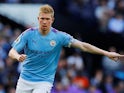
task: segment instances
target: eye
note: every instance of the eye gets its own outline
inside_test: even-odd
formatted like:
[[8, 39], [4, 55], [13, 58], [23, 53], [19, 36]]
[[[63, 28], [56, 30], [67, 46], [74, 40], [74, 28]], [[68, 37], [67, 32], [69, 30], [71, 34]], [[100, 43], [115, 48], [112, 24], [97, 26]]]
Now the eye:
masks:
[[42, 20], [50, 20], [50, 18], [39, 18]]
[[41, 18], [39, 19], [44, 20], [46, 18]]
[[46, 18], [46, 20], [50, 20], [50, 18]]

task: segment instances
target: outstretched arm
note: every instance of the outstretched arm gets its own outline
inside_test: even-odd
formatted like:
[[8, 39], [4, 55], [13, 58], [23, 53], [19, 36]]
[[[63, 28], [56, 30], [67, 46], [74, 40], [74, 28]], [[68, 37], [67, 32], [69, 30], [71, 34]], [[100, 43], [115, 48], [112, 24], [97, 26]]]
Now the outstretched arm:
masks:
[[13, 47], [9, 52], [9, 57], [12, 57], [10, 58], [15, 59], [21, 62], [22, 62], [26, 59], [26, 55], [24, 54], [19, 54]]
[[109, 52], [99, 48], [87, 43], [76, 40], [76, 41], [71, 44], [72, 47], [81, 49], [82, 51], [91, 53], [96, 54], [104, 55], [115, 61], [117, 61], [120, 57], [124, 57], [124, 55], [121, 55], [117, 53], [113, 52]]

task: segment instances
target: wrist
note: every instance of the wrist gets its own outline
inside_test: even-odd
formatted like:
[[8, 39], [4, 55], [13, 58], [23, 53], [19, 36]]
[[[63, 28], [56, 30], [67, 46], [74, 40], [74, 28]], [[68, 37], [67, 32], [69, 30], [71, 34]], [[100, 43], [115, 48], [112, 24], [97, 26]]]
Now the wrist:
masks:
[[14, 59], [19, 60], [20, 56], [19, 54], [14, 57], [16, 58]]

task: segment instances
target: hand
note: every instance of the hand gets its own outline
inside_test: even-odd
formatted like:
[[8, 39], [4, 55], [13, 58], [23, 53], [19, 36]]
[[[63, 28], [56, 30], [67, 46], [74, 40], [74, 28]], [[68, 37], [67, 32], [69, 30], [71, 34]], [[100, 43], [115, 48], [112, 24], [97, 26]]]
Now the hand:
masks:
[[26, 59], [26, 55], [24, 54], [22, 54], [18, 56], [17, 60], [21, 62], [22, 62]]
[[113, 60], [117, 62], [121, 57], [124, 57], [124, 55], [121, 55], [117, 53], [113, 52], [108, 52], [106, 56]]

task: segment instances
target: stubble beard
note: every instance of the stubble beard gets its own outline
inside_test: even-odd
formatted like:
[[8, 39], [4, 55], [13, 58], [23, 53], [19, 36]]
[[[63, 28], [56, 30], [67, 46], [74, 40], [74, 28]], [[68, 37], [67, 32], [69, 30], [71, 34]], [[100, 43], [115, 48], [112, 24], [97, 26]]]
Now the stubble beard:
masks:
[[48, 28], [44, 28], [40, 27], [40, 31], [42, 34], [46, 34], [50, 31], [49, 30]]
[[48, 28], [41, 28], [41, 31], [45, 32], [48, 31]]

